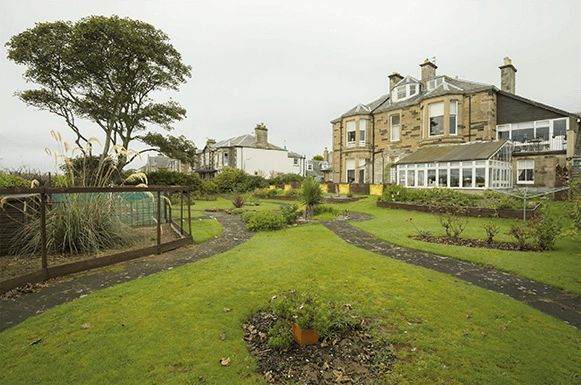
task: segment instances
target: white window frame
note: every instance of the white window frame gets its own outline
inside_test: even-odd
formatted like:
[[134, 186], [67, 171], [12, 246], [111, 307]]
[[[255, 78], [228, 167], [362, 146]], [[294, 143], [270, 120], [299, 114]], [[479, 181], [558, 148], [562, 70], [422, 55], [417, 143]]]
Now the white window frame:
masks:
[[350, 120], [352, 121], [347, 121], [346, 126], [346, 143], [348, 148], [350, 148], [355, 147], [356, 143], [356, 121], [354, 120]]
[[[518, 159], [517, 162], [517, 184], [534, 184], [535, 168], [535, 163], [534, 159]], [[521, 173], [524, 172], [523, 176], [522, 174], [523, 179], [521, 179]]]
[[360, 147], [364, 147], [366, 143], [366, 134], [367, 120], [363, 119], [362, 119], [360, 120], [359, 121], [359, 145]]
[[[428, 137], [438, 137], [444, 135], [444, 129], [445, 123], [444, 125], [445, 109], [445, 101], [439, 101], [441, 102], [436, 102], [428, 104], [428, 117], [427, 121], [428, 127]], [[432, 118], [436, 118], [437, 117], [441, 117], [441, 125], [442, 125], [441, 129], [438, 133], [432, 134], [431, 127], [431, 122]], [[441, 104], [441, 114], [436, 115], [437, 110], [433, 114], [432, 109], [435, 110], [437, 105], [439, 107]]]
[[454, 136], [458, 135], [458, 105], [459, 105], [457, 100], [452, 100], [449, 104], [449, 135]]
[[[397, 113], [389, 116], [390, 128], [390, 141], [393, 142], [400, 141], [401, 136], [401, 117], [399, 113]], [[393, 124], [393, 118], [394, 118], [397, 117], [399, 121], [398, 124]]]

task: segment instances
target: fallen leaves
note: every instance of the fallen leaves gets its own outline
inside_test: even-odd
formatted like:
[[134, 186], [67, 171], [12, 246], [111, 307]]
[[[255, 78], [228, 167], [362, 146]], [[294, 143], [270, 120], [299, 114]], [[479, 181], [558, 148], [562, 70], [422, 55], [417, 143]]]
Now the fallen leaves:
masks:
[[224, 366], [229, 366], [231, 364], [231, 360], [229, 356], [228, 358], [222, 358], [220, 361], [221, 365]]

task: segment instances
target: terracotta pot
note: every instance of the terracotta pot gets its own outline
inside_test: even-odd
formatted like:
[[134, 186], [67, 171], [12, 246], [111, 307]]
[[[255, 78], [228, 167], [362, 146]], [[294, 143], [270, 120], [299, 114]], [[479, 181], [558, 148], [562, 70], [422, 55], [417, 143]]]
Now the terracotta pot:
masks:
[[301, 346], [317, 343], [320, 336], [316, 331], [312, 330], [302, 330], [297, 324], [293, 322], [292, 325], [294, 337], [297, 342]]

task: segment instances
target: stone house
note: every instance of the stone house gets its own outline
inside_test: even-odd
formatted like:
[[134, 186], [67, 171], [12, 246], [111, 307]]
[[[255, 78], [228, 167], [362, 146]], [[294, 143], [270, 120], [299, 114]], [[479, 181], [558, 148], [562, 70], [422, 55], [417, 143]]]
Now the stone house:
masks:
[[516, 69], [506, 57], [501, 67], [501, 90], [491, 85], [436, 74], [436, 63], [428, 60], [421, 63], [421, 79], [394, 73], [389, 76], [388, 93], [368, 104], [359, 104], [338, 118], [331, 121], [333, 129], [333, 149], [332, 154], [333, 180], [339, 183], [368, 183], [372, 184], [397, 183], [410, 187], [443, 187], [480, 190], [487, 188], [503, 188], [516, 186], [539, 187], [555, 187], [557, 165], [562, 168], [568, 166], [574, 154], [580, 125], [580, 116], [515, 95]]
[[231, 138], [217, 142], [212, 139], [208, 140], [205, 147], [198, 155], [199, 168], [195, 170], [203, 179], [212, 179], [223, 170], [229, 167], [242, 170], [251, 175], [259, 175], [267, 178], [280, 174], [291, 173], [305, 176], [306, 168], [305, 157], [299, 154], [272, 144], [268, 142], [268, 128], [262, 123], [255, 126], [254, 135], [248, 134]]
[[164, 170], [185, 173], [183, 174], [189, 175], [191, 172], [189, 165], [182, 162], [181, 161], [164, 156], [150, 156], [148, 155], [146, 164], [140, 169], [146, 173], [159, 171]]

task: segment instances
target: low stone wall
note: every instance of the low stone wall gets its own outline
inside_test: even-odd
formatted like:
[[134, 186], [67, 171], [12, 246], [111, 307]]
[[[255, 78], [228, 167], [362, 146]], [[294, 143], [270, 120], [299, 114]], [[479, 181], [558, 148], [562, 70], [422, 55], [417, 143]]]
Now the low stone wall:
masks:
[[[472, 207], [468, 207], [466, 211], [463, 215], [473, 217], [494, 217], [496, 213], [499, 218], [512, 218], [523, 219], [523, 209], [496, 209]], [[423, 204], [405, 203], [399, 202], [382, 202], [378, 201], [376, 206], [398, 209], [431, 213], [432, 211], [429, 205]], [[526, 210], [526, 218], [533, 218], [535, 217], [540, 206], [539, 203], [535, 208]]]

